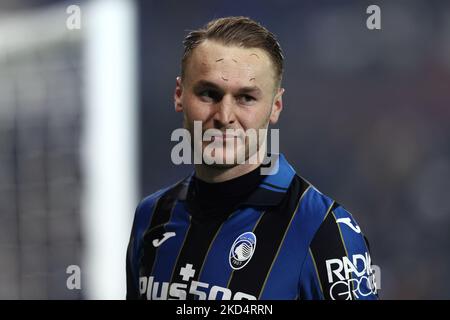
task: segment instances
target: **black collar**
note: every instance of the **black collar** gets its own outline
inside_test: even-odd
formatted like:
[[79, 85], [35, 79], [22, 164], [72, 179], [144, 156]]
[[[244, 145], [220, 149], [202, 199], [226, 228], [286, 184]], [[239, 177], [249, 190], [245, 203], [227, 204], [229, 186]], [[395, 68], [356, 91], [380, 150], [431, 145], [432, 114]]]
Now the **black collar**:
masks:
[[[282, 154], [275, 155], [271, 164], [271, 174], [265, 175], [257, 187], [240, 205], [259, 206], [275, 206], [279, 204], [285, 195], [293, 178], [296, 173], [295, 171]], [[180, 182], [179, 181], [180, 188], [178, 188], [177, 197], [178, 200], [185, 201], [187, 197], [187, 193], [190, 186], [193, 181], [194, 171], [187, 177]]]

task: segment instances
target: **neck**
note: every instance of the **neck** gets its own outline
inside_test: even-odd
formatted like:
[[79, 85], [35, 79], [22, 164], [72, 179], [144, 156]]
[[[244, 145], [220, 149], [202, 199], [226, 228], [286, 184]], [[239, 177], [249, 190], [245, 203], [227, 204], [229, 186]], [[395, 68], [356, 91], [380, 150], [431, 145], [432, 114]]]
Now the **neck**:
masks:
[[238, 177], [246, 174], [257, 168], [261, 163], [259, 162], [255, 164], [250, 164], [248, 163], [237, 165], [233, 167], [214, 167], [209, 165], [201, 164], [196, 165], [195, 168], [196, 176], [200, 179], [206, 182], [211, 183], [217, 183], [227, 181]]

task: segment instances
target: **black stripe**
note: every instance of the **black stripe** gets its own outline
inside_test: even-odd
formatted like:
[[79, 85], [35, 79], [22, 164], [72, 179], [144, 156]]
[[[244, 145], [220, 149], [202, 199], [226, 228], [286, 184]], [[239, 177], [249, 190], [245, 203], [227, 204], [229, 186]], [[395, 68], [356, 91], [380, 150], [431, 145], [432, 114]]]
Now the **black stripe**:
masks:
[[[342, 257], [346, 256], [345, 244], [343, 242], [339, 228], [331, 209], [330, 212], [322, 223], [315, 235], [310, 246], [314, 261], [316, 262], [319, 280], [321, 283], [325, 299], [331, 299], [330, 293], [330, 289], [334, 282], [338, 280], [336, 275], [333, 274], [333, 282], [329, 282], [327, 273], [326, 260], [333, 259], [338, 259], [342, 261]], [[335, 296], [336, 299], [345, 299], [345, 296]]]
[[170, 190], [168, 191], [158, 199], [153, 210], [153, 214], [149, 225], [143, 234], [142, 243], [142, 250], [140, 254], [139, 269], [139, 276], [150, 276], [155, 260], [156, 253], [158, 248], [155, 248], [152, 243], [153, 239], [161, 238], [165, 231], [165, 225], [170, 219], [172, 211], [176, 204], [178, 195], [182, 191], [184, 187], [183, 183], [179, 183]]
[[368, 238], [364, 235], [363, 235], [365, 243], [366, 243], [367, 248], [369, 252], [369, 254], [371, 253], [370, 244]]
[[329, 211], [328, 214], [331, 214], [332, 210], [333, 211], [341, 205], [337, 202], [335, 201], [334, 201], [331, 207], [332, 208], [327, 211]]
[[[207, 253], [212, 241], [214, 240], [217, 232], [227, 217], [220, 220], [204, 219], [199, 219], [193, 216], [192, 217], [190, 227], [185, 239], [182, 249], [181, 249], [174, 268], [172, 271], [172, 275], [171, 282], [183, 283], [187, 283], [191, 281], [197, 281]], [[185, 281], [180, 274], [180, 269], [186, 267], [187, 264], [191, 264], [195, 272], [194, 276]], [[187, 294], [187, 300], [193, 300], [196, 296]]]
[[178, 197], [178, 195], [185, 187], [183, 183], [179, 183], [170, 190], [165, 193], [158, 201], [154, 210], [154, 213], [150, 224], [146, 231], [146, 232], [152, 229], [168, 222], [174, 203]]
[[308, 184], [300, 178], [295, 176], [283, 200], [280, 205], [265, 212], [254, 232], [256, 236], [256, 245], [255, 252], [246, 266], [238, 270], [233, 270], [229, 283], [228, 288], [234, 293], [239, 291], [259, 297], [270, 268], [293, 215], [294, 215], [301, 196], [307, 188]]

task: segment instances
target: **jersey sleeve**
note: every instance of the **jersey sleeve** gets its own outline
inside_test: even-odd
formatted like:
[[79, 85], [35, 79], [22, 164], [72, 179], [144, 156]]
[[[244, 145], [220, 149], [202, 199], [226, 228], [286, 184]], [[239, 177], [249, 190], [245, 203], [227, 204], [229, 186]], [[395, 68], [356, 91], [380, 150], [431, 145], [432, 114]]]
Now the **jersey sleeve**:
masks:
[[327, 214], [314, 236], [311, 242], [302, 267], [300, 283], [300, 298], [308, 299], [345, 300], [378, 299], [374, 273], [367, 241], [360, 228], [350, 213], [341, 206], [336, 204]]
[[142, 243], [142, 237], [151, 219], [154, 210], [153, 210], [162, 192], [162, 190], [143, 199], [136, 208], [131, 232], [126, 255], [126, 286], [127, 284], [126, 300], [138, 299], [140, 295], [139, 290], [139, 262]]
[[134, 217], [131, 233], [127, 249], [126, 258], [126, 286], [127, 290], [126, 295], [126, 299], [129, 300], [138, 299], [139, 295], [137, 268], [137, 261], [138, 247], [137, 238], [135, 234], [136, 230], [137, 219], [141, 204], [137, 206]]

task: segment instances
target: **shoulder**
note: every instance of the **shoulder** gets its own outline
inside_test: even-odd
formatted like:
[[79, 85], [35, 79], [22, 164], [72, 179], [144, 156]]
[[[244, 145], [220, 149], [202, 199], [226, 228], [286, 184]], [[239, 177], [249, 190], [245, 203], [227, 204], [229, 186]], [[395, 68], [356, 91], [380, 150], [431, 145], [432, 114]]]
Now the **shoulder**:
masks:
[[298, 209], [303, 221], [308, 223], [311, 228], [311, 241], [318, 235], [326, 234], [330, 232], [329, 227], [333, 225], [342, 232], [347, 230], [352, 231], [356, 234], [361, 234], [361, 230], [352, 214], [341, 204], [329, 196], [323, 193], [313, 185], [307, 181], [302, 177], [297, 175], [296, 179], [307, 185], [299, 200]]
[[305, 244], [307, 247], [301, 275], [303, 297], [327, 299], [376, 299], [376, 287], [374, 281], [371, 259], [367, 240], [353, 215], [343, 206], [311, 185], [305, 192], [298, 214], [302, 215], [302, 225], [307, 225], [303, 228], [308, 238]]
[[140, 229], [147, 225], [151, 219], [156, 207], [161, 202], [168, 198], [177, 199], [183, 197], [183, 193], [187, 188], [187, 184], [191, 176], [184, 178], [176, 183], [164, 188], [157, 191], [143, 198], [139, 203], [136, 208], [133, 226], [133, 229]]

